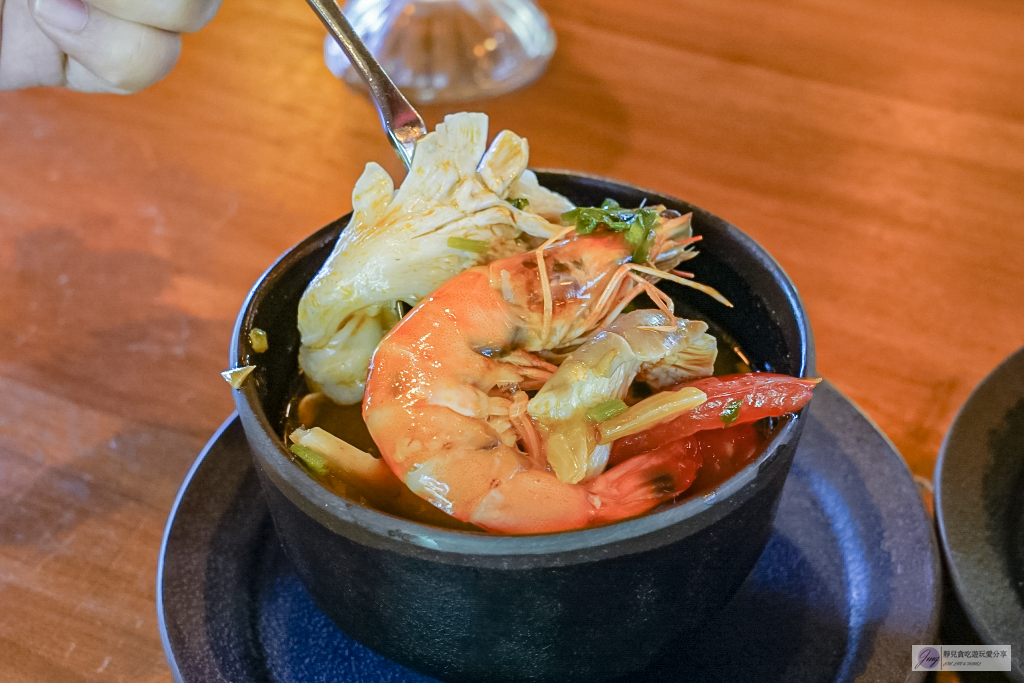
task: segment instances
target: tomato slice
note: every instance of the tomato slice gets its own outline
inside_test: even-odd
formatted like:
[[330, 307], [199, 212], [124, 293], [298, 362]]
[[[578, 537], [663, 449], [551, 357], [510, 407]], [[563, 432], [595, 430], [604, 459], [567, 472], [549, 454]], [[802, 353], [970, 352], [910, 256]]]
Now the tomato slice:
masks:
[[766, 437], [755, 428], [754, 423], [747, 422], [721, 429], [703, 431], [684, 438], [697, 440], [697, 448], [703, 463], [691, 488], [697, 491], [705, 491], [713, 489], [754, 460], [764, 445]]
[[744, 373], [746, 374], [707, 378], [681, 385], [695, 387], [706, 393], [708, 397], [705, 403], [672, 419], [658, 424], [640, 433], [618, 439], [613, 443], [609, 465], [622, 462], [634, 456], [699, 432], [722, 429], [734, 425], [749, 423], [767, 417], [776, 417], [799, 410], [811, 399], [813, 387], [821, 380], [815, 379], [803, 379], [772, 373]]

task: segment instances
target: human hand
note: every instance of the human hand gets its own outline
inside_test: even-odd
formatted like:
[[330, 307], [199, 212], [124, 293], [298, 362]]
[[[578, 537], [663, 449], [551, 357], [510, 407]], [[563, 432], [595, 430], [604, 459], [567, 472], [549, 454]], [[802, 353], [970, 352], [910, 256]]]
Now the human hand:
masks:
[[221, 0], [91, 0], [87, 3], [80, 0], [0, 0], [0, 90], [61, 85], [77, 91], [127, 94], [149, 86], [167, 75], [177, 60], [181, 45], [181, 33], [198, 30], [212, 18]]

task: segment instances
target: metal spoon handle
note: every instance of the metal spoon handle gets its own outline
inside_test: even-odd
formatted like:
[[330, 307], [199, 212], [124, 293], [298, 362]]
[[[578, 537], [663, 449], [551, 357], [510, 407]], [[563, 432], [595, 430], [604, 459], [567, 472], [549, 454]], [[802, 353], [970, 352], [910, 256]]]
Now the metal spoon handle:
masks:
[[411, 165], [415, 141], [427, 133], [426, 125], [421, 117], [391, 80], [387, 74], [374, 58], [346, 18], [336, 0], [307, 0], [329, 32], [337, 41], [366, 84], [380, 116], [382, 124], [392, 145], [408, 169]]

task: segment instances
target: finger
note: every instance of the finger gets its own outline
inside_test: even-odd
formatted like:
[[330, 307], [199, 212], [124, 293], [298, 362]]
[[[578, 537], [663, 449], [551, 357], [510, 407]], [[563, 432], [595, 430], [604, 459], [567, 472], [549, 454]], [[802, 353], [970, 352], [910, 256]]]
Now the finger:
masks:
[[119, 18], [137, 23], [175, 32], [192, 32], [198, 30], [211, 20], [219, 7], [221, 0], [162, 0], [152, 1], [130, 0], [89, 0], [92, 6]]
[[63, 85], [65, 56], [39, 28], [31, 15], [27, 0], [0, 0], [0, 73], [0, 90], [16, 89], [30, 87]]
[[86, 93], [130, 94], [135, 91], [118, 87], [102, 79], [87, 69], [75, 59], [67, 58], [65, 70], [65, 86], [69, 89]]
[[[31, 0], [34, 17], [39, 27], [68, 57], [67, 86], [76, 89], [124, 93], [137, 91], [158, 81], [170, 71], [180, 54], [180, 35], [124, 20], [91, 7], [80, 0]], [[83, 68], [110, 87], [103, 91], [97, 82], [89, 79], [82, 72]]]

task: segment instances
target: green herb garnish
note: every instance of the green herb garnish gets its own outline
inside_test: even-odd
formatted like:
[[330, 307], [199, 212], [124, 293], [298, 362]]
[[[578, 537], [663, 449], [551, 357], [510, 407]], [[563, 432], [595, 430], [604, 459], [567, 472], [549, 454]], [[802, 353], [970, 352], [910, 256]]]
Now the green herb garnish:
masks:
[[581, 235], [589, 234], [601, 227], [605, 227], [615, 232], [622, 232], [627, 243], [633, 246], [632, 259], [636, 264], [646, 262], [654, 237], [654, 228], [659, 219], [659, 212], [649, 208], [624, 209], [615, 200], [607, 199], [598, 207], [578, 207], [561, 215], [563, 221], [574, 223], [576, 232]]
[[724, 424], [729, 425], [736, 421], [739, 415], [742, 400], [738, 399], [727, 403], [720, 416]]
[[264, 353], [269, 348], [267, 335], [265, 331], [259, 328], [253, 327], [249, 335], [250, 345], [255, 353]]
[[590, 419], [596, 422], [602, 422], [627, 410], [627, 407], [623, 400], [616, 398], [598, 404], [592, 407], [587, 411], [586, 416]]
[[447, 244], [450, 248], [477, 253], [484, 253], [488, 251], [489, 245], [486, 241], [457, 237], [448, 237]]
[[521, 210], [525, 210], [529, 205], [529, 200], [526, 198], [507, 198], [508, 203], [517, 209]]
[[326, 475], [329, 470], [326, 458], [320, 453], [303, 445], [293, 443], [290, 447], [291, 452], [297, 456], [302, 463], [312, 472], [320, 476]]

